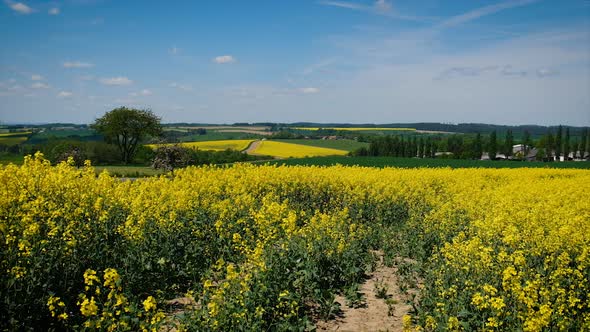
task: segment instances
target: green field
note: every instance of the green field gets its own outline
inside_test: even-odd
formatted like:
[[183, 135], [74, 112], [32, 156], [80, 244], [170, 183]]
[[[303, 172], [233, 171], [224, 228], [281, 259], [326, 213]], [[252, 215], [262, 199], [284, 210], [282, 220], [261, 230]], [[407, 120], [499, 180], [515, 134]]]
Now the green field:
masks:
[[541, 162], [498, 161], [466, 160], [444, 159], [427, 159], [409, 158], [387, 157], [359, 157], [337, 156], [331, 156], [327, 157], [320, 157], [289, 159], [268, 162], [271, 164], [282, 165], [310, 165], [327, 166], [339, 164], [350, 166], [354, 165], [370, 167], [391, 167], [410, 168], [427, 167], [434, 168], [439, 167], [462, 168], [518, 168], [522, 167], [537, 168], [569, 168], [590, 169], [590, 162], [553, 162], [549, 163]]
[[28, 140], [26, 136], [9, 136], [7, 137], [0, 137], [0, 144], [9, 145], [15, 145], [23, 143]]
[[37, 133], [32, 136], [35, 138], [40, 139], [51, 138], [49, 137], [63, 138], [71, 136], [79, 136], [81, 137], [98, 135], [95, 131], [90, 129], [47, 129]]
[[354, 140], [345, 139], [335, 140], [308, 139], [273, 139], [273, 141], [311, 146], [327, 148], [342, 150], [351, 151], [364, 147], [367, 148], [369, 147], [369, 143], [362, 142], [358, 142]]
[[6, 153], [0, 153], [0, 165], [13, 163], [14, 164], [19, 165], [23, 164], [24, 158], [23, 156]]

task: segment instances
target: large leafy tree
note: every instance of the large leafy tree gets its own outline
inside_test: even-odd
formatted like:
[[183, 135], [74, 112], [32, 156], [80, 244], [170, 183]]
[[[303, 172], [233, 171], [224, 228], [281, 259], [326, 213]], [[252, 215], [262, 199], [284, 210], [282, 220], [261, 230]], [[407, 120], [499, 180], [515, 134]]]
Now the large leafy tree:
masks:
[[159, 117], [149, 110], [140, 110], [121, 107], [108, 112], [103, 116], [95, 120], [95, 122], [90, 126], [103, 135], [108, 143], [112, 143], [116, 145], [120, 152], [122, 161], [126, 164], [132, 161], [134, 155], [141, 140], [148, 136], [161, 136], [162, 130]]

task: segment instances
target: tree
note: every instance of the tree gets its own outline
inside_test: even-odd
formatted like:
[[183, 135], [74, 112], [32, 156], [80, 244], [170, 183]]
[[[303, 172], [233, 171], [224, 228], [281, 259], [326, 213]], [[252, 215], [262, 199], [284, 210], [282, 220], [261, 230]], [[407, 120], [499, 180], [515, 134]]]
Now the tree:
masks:
[[483, 151], [481, 134], [478, 132], [475, 138], [475, 140], [473, 144], [473, 158], [476, 159], [481, 159]]
[[497, 151], [497, 142], [496, 131], [492, 131], [492, 132], [490, 135], [490, 140], [488, 150], [489, 159], [493, 161], [496, 157]]
[[553, 134], [552, 134], [550, 130], [547, 135], [546, 144], [546, 151], [547, 157], [549, 157], [552, 161], [553, 159], [555, 148], [555, 142]]
[[558, 161], [560, 160], [562, 149], [562, 142], [563, 130], [561, 125], [560, 125], [557, 132], [554, 143], [555, 147], [555, 156]]
[[514, 140], [513, 135], [511, 130], [508, 130], [506, 133], [506, 138], [504, 144], [504, 153], [507, 159], [510, 156], [512, 156], [513, 150]]
[[563, 146], [564, 160], [566, 160], [567, 161], [569, 156], [570, 150], [570, 132], [569, 128], [566, 128], [566, 130], [564, 142]]
[[156, 151], [156, 155], [151, 166], [155, 169], [163, 169], [167, 171], [174, 171], [174, 169], [187, 166], [191, 160], [191, 155], [190, 150], [179, 145], [175, 144], [176, 145], [167, 145], [159, 147]]
[[589, 128], [585, 128], [582, 133], [581, 146], [580, 151], [581, 149], [581, 158], [584, 159], [586, 155], [586, 152], [588, 152], [590, 148], [590, 133], [588, 129]]
[[148, 136], [160, 136], [162, 132], [160, 118], [155, 115], [149, 110], [143, 110], [131, 109], [124, 107], [120, 107], [108, 112], [102, 117], [95, 120], [91, 127], [103, 135], [108, 143], [115, 143], [121, 155], [121, 160], [126, 164], [132, 160], [139, 144], [141, 140]]
[[546, 153], [544, 148], [539, 148], [536, 155], [536, 159], [539, 161], [544, 161], [546, 157]]
[[431, 158], [432, 148], [432, 142], [430, 137], [427, 139], [425, 143], [425, 148], [424, 152], [425, 158]]
[[532, 143], [531, 136], [528, 130], [525, 130], [524, 133], [523, 141], [524, 149], [524, 153], [525, 159], [527, 155], [528, 156], [530, 150], [532, 146]]
[[435, 141], [431, 141], [431, 147], [430, 149], [431, 153], [430, 157], [433, 158], [437, 157], [436, 156], [437, 150], [437, 145]]
[[423, 137], [420, 137], [419, 143], [418, 146], [418, 153], [417, 153], [419, 158], [424, 158], [425, 147], [425, 143]]

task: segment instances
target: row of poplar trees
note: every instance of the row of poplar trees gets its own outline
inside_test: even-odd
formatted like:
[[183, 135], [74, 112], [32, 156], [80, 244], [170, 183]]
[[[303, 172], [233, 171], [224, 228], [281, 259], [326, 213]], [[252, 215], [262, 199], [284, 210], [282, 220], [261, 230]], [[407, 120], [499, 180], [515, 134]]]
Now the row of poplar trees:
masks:
[[533, 148], [537, 149], [536, 158], [541, 160], [558, 159], [562, 156], [567, 156], [573, 151], [573, 158], [584, 158], [587, 154], [590, 147], [590, 135], [587, 127], [574, 141], [570, 135], [570, 129], [559, 126], [555, 135], [550, 131], [535, 142], [529, 132], [525, 130], [522, 137], [517, 143], [523, 144], [523, 148], [519, 156], [513, 156], [513, 147], [516, 143], [512, 130], [507, 130], [503, 140], [499, 139], [496, 131], [491, 132], [484, 143], [484, 137], [478, 132], [475, 136], [457, 135], [450, 135], [443, 137], [422, 137], [386, 136], [373, 139], [369, 147], [357, 150], [354, 154], [361, 156], [382, 156], [405, 157], [435, 158], [437, 151], [449, 152], [443, 157], [461, 159], [480, 159], [487, 150], [490, 159], [496, 159], [500, 153], [507, 158], [514, 157], [525, 158]]

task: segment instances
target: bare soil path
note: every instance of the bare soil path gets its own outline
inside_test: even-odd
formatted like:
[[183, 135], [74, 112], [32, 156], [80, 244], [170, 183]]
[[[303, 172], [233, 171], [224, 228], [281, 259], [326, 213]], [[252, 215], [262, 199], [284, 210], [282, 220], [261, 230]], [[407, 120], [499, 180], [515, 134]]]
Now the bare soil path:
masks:
[[251, 142], [249, 146], [244, 150], [241, 152], [248, 154], [255, 154], [254, 152], [258, 147], [261, 142], [261, 140], [256, 140], [252, 142]]
[[[335, 319], [326, 322], [322, 321], [317, 323], [317, 331], [403, 331], [402, 317], [411, 310], [411, 305], [407, 304], [407, 299], [399, 290], [398, 283], [398, 279], [395, 268], [384, 266], [381, 261], [370, 277], [361, 285], [359, 290], [364, 296], [366, 306], [358, 308], [352, 308], [346, 305], [346, 299], [342, 296], [337, 296], [335, 300], [341, 304], [341, 314]], [[378, 289], [386, 290], [387, 295], [383, 298], [377, 297]]]

